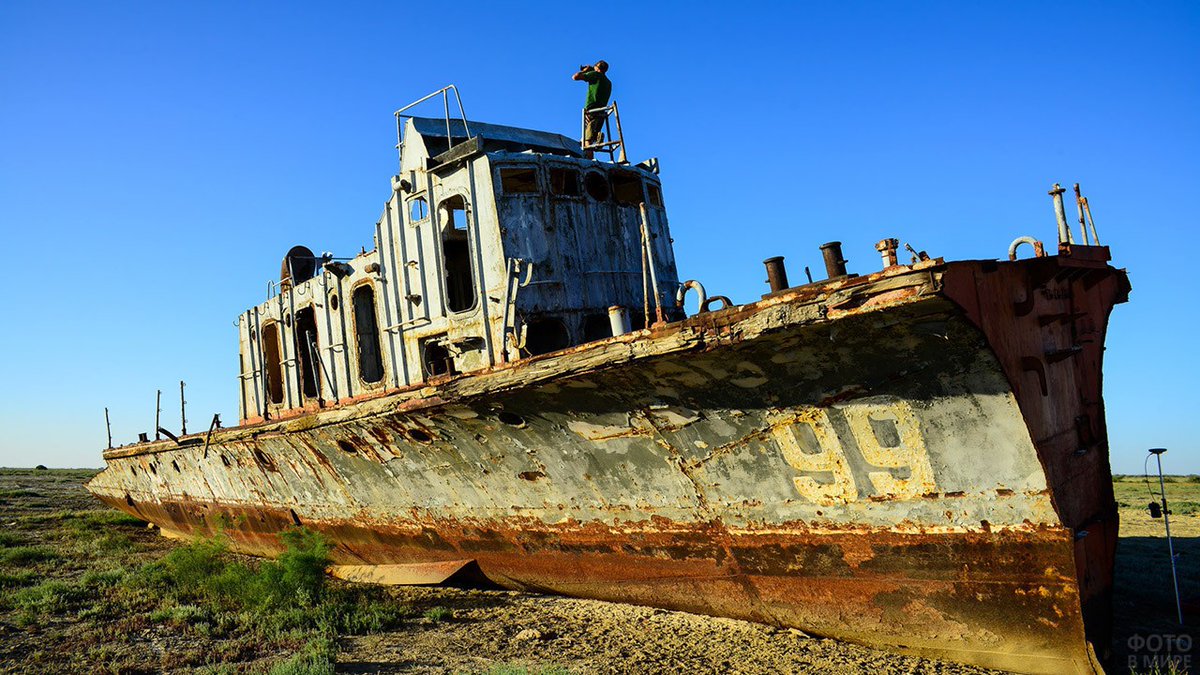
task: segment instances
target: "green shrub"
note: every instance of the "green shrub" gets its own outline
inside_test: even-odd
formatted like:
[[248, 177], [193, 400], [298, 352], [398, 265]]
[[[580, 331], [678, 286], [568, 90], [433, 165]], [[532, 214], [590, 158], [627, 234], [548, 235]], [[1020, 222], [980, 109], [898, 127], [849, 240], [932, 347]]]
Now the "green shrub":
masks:
[[1177, 513], [1181, 515], [1192, 515], [1200, 513], [1200, 502], [1186, 501], [1177, 501], [1179, 502], [1169, 503], [1169, 507], [1172, 513]]
[[17, 546], [0, 550], [0, 563], [21, 565], [55, 559], [60, 557], [58, 553], [52, 549], [42, 546]]
[[439, 606], [435, 606], [427, 610], [424, 614], [424, 618], [433, 622], [440, 622], [453, 617], [453, 614], [451, 610], [447, 608]]
[[225, 537], [202, 539], [180, 546], [159, 559], [130, 572], [114, 571], [85, 579], [89, 588], [111, 582], [114, 591], [105, 595], [126, 607], [136, 608], [148, 622], [174, 626], [240, 649], [261, 655], [264, 644], [272, 651], [303, 643], [304, 649], [274, 666], [270, 672], [284, 675], [332, 672], [337, 634], [379, 631], [396, 625], [409, 613], [406, 605], [392, 601], [380, 587], [332, 584], [325, 572], [329, 562], [330, 545], [322, 535], [299, 527], [280, 534], [285, 549], [276, 560], [249, 560], [231, 553]]
[[336, 647], [332, 638], [321, 636], [309, 640], [304, 649], [286, 660], [270, 668], [269, 675], [332, 675], [335, 671], [334, 664], [336, 657]]
[[32, 571], [23, 570], [11, 574], [7, 573], [0, 573], [0, 589], [22, 587], [32, 584], [40, 576]]
[[323, 596], [327, 579], [325, 571], [329, 564], [329, 543], [320, 533], [301, 528], [284, 531], [281, 537], [287, 548], [273, 565], [269, 563], [264, 566], [268, 581], [275, 583], [281, 592], [306, 601], [317, 601]]
[[16, 489], [14, 490], [0, 490], [0, 498], [7, 499], [26, 497], [41, 497], [41, 495], [35, 491], [24, 489]]
[[223, 556], [227, 550], [226, 540], [219, 538], [197, 540], [175, 549], [162, 558], [159, 563], [167, 575], [167, 579], [177, 587], [186, 588], [195, 584], [202, 586], [209, 584], [213, 578], [225, 571], [227, 564]]
[[17, 546], [25, 544], [27, 540], [16, 533], [8, 532], [0, 532], [0, 548], [4, 548], [13, 546]]
[[152, 622], [170, 624], [176, 626], [181, 626], [206, 623], [212, 618], [208, 610], [200, 606], [192, 604], [173, 604], [161, 607], [152, 612], [149, 617]]
[[84, 573], [80, 581], [81, 585], [90, 588], [109, 587], [117, 584], [126, 576], [126, 570], [119, 568], [114, 569], [96, 570], [90, 570]]
[[81, 527], [89, 528], [102, 527], [127, 527], [138, 528], [145, 527], [146, 521], [120, 511], [109, 509], [107, 510], [91, 510], [68, 512], [65, 517]]
[[258, 609], [296, 606], [309, 607], [319, 604], [325, 592], [329, 545], [320, 534], [304, 529], [292, 529], [280, 535], [287, 547], [277, 560], [264, 561], [252, 566], [230, 559], [226, 540], [222, 538], [202, 539], [173, 550], [159, 562], [151, 565], [142, 576], [141, 580], [178, 593], [185, 597], [202, 597], [232, 609]]
[[14, 595], [14, 603], [16, 608], [34, 614], [55, 614], [64, 613], [73, 607], [87, 595], [81, 587], [63, 581], [51, 580], [32, 587], [23, 589]]

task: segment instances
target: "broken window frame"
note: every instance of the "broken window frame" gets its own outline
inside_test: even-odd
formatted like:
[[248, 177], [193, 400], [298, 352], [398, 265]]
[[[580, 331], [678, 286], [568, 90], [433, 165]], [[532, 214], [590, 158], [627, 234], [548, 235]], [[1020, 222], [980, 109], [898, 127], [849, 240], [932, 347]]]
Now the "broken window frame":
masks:
[[[459, 374], [451, 351], [444, 344], [446, 333], [441, 333], [418, 340], [418, 354], [423, 380], [427, 380], [437, 377]], [[440, 359], [441, 363], [445, 364], [446, 370], [434, 374], [429, 366], [430, 362], [427, 354], [431, 348], [439, 350], [445, 354], [444, 359]]]
[[[527, 317], [522, 333], [523, 340], [526, 346], [523, 351], [530, 357], [557, 352], [569, 348], [575, 344], [569, 326], [563, 317], [550, 314]], [[551, 334], [551, 326], [553, 331], [558, 334]]]
[[[443, 292], [441, 300], [445, 315], [460, 315], [478, 310], [482, 293], [479, 287], [479, 271], [476, 266], [476, 254], [474, 240], [475, 231], [471, 223], [471, 206], [467, 194], [456, 191], [442, 196], [437, 205], [438, 212], [437, 227], [439, 254], [439, 269], [442, 279]], [[466, 246], [467, 267], [471, 302], [460, 309], [452, 309], [450, 303], [449, 275], [446, 252], [447, 234], [451, 231], [463, 233]], [[445, 204], [457, 198], [462, 200], [463, 227], [459, 228], [453, 218], [443, 216], [443, 208]], [[449, 213], [460, 209], [449, 209]]]
[[[583, 176], [584, 172], [578, 166], [568, 165], [548, 164], [547, 181], [549, 189], [549, 194], [551, 198], [561, 200], [569, 200], [582, 201], [586, 196], [583, 184]], [[574, 182], [575, 190], [574, 194], [566, 194], [555, 191], [555, 181], [554, 176], [556, 172], [566, 172], [574, 174]]]
[[647, 206], [654, 208], [663, 209], [665, 208], [661, 185], [656, 182], [648, 180], [644, 180], [647, 197]]
[[[296, 317], [293, 322], [293, 345], [296, 350], [295, 355], [300, 398], [301, 402], [309, 400], [320, 401], [324, 399], [322, 388], [324, 383], [319, 322], [317, 320], [317, 310], [314, 303], [309, 303], [295, 310]], [[303, 340], [305, 332], [300, 315], [311, 316], [314, 345], [311, 350]], [[309, 389], [311, 383], [311, 394]]]
[[[378, 310], [376, 304], [378, 296], [374, 285], [368, 279], [352, 286], [350, 290], [352, 323], [354, 334], [354, 341], [356, 372], [358, 379], [364, 386], [371, 387], [383, 386], [386, 378], [386, 365], [384, 361], [382, 338], [378, 316]], [[374, 325], [374, 347], [378, 378], [373, 380], [366, 379], [364, 368], [364, 353], [362, 348], [364, 336], [359, 323], [359, 293], [364, 290], [369, 291], [371, 296], [370, 303], [371, 321]]]
[[[429, 207], [429, 199], [425, 192], [422, 192], [412, 196], [406, 200], [405, 218], [410, 226], [415, 226], [421, 223], [428, 222], [430, 219], [431, 210]], [[419, 202], [423, 204], [424, 215], [419, 218], [412, 218], [412, 208]]]
[[[286, 392], [286, 384], [283, 369], [282, 332], [282, 323], [277, 320], [264, 321], [260, 329], [259, 341], [263, 356], [264, 382], [268, 401], [270, 405], [279, 406], [284, 404]], [[268, 340], [268, 328], [273, 339]], [[274, 345], [274, 355], [268, 345]]]
[[[499, 187], [498, 194], [509, 197], [521, 197], [538, 196], [543, 194], [538, 164], [502, 164], [496, 166], [496, 180]], [[533, 174], [532, 190], [516, 191], [510, 191], [505, 184], [505, 172], [527, 171]]]
[[[620, 206], [631, 206], [636, 207], [640, 204], [648, 201], [642, 177], [635, 171], [619, 169], [615, 169], [609, 172], [608, 180], [610, 191], [610, 201]], [[637, 198], [631, 201], [629, 199], [630, 194], [619, 198], [617, 194], [630, 190], [636, 183], [637, 189]]]

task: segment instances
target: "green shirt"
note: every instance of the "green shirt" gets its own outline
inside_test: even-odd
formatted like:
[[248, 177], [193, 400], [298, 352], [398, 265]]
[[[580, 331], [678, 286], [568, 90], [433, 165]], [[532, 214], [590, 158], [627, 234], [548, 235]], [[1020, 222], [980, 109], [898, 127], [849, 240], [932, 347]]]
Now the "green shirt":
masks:
[[597, 108], [601, 108], [607, 106], [611, 92], [612, 84], [605, 74], [595, 70], [590, 70], [582, 73], [582, 79], [589, 83], [584, 109]]

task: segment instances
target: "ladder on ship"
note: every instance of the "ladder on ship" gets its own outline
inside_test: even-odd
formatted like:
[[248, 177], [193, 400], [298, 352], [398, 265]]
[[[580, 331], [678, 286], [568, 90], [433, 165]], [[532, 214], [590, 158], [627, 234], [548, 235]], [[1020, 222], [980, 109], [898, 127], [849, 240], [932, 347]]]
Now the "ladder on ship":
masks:
[[[602, 108], [583, 109], [581, 120], [581, 147], [587, 156], [591, 157], [593, 153], [607, 153], [611, 162], [623, 165], [628, 164], [617, 103], [615, 101]], [[586, 137], [588, 120], [589, 115], [602, 115], [603, 115], [603, 130], [597, 141], [589, 144]], [[616, 137], [612, 132], [612, 127], [615, 123]]]

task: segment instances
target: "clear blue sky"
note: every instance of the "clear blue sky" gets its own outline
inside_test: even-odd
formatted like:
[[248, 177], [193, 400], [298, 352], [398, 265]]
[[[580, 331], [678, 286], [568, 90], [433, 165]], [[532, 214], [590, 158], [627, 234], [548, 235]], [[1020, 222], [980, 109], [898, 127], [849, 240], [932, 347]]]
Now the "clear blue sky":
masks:
[[854, 271], [876, 269], [875, 241], [891, 235], [946, 258], [1000, 257], [1018, 234], [1055, 239], [1049, 185], [1082, 182], [1102, 237], [1133, 281], [1131, 300], [1112, 314], [1105, 382], [1114, 471], [1140, 473], [1145, 447], [1167, 446], [1167, 470], [1200, 473], [1197, 381], [1196, 214], [1200, 167], [1200, 3], [671, 3], [514, 3], [0, 2], [0, 243], [8, 257], [6, 315], [0, 334], [0, 465], [98, 466], [105, 442], [103, 408], [110, 407], [117, 442], [152, 429], [155, 388], [165, 389], [166, 426], [175, 429], [177, 381], [187, 380], [191, 429], [201, 429], [214, 411], [236, 422], [236, 314], [261, 300], [284, 252], [295, 243], [348, 256], [367, 246], [395, 169], [393, 110], [449, 82], [458, 84], [471, 118], [576, 134], [584, 87], [568, 79], [580, 63], [608, 59], [632, 159], [659, 156], [681, 275], [744, 303], [763, 291], [763, 258], [785, 254], [794, 279], [806, 264], [819, 268], [818, 243], [841, 239]]

